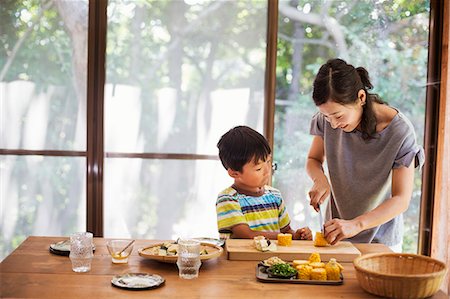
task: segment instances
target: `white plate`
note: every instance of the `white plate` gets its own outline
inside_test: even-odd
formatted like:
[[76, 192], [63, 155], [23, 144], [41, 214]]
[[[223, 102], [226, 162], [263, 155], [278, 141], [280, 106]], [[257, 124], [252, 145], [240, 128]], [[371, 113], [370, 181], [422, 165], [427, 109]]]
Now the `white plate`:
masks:
[[59, 242], [51, 244], [50, 247], [51, 249], [59, 251], [66, 251], [70, 252], [70, 240], [64, 240]]
[[155, 288], [163, 284], [166, 281], [160, 276], [155, 274], [141, 273], [129, 273], [121, 275], [117, 275], [112, 278], [111, 283], [115, 286], [121, 288], [136, 290], [139, 290]]
[[[50, 252], [58, 255], [69, 256], [70, 252], [70, 239], [68, 239], [55, 243], [51, 244], [49, 247]], [[93, 243], [93, 250], [95, 253], [95, 246]]]

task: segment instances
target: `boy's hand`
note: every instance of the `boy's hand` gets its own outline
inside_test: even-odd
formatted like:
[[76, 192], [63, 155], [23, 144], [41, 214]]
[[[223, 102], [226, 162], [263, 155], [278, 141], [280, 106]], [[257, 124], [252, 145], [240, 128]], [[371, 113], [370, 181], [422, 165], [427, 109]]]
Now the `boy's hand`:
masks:
[[297, 229], [294, 234], [293, 239], [298, 240], [312, 240], [312, 234], [311, 230], [307, 227], [305, 227], [303, 228]]

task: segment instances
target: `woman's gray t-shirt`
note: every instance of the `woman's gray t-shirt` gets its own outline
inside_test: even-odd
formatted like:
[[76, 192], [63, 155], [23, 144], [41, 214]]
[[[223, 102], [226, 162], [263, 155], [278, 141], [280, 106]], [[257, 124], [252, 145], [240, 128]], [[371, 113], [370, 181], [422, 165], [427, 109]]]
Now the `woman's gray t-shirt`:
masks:
[[[382, 202], [391, 197], [391, 181], [392, 169], [409, 166], [414, 158], [416, 167], [422, 167], [424, 160], [424, 149], [416, 143], [416, 137], [412, 124], [402, 113], [398, 112], [389, 125], [373, 139], [366, 141], [362, 139], [362, 135], [360, 131], [346, 132], [341, 129], [334, 129], [319, 111], [312, 117], [310, 133], [323, 137], [325, 153], [331, 187], [331, 194], [329, 203], [327, 207], [326, 219], [337, 218], [349, 220], [368, 212], [379, 206]], [[401, 244], [403, 236], [403, 216], [400, 214], [388, 222], [376, 227], [364, 231], [347, 240], [352, 242], [365, 243], [382, 243], [388, 246]]]

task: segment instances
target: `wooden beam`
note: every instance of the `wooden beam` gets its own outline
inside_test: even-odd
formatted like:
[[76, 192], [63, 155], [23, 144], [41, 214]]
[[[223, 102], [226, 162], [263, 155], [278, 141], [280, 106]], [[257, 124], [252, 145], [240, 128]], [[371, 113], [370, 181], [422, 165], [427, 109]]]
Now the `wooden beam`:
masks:
[[89, 1], [88, 53], [87, 96], [87, 159], [86, 163], [87, 169], [87, 219], [86, 228], [97, 237], [103, 236], [103, 167], [104, 155], [103, 132], [104, 96], [105, 74], [105, 54], [106, 44], [107, 0], [97, 0], [95, 1]]
[[[431, 257], [444, 261], [448, 265], [450, 265], [450, 55], [449, 51], [450, 29], [450, 1], [443, 1], [443, 23], [442, 46], [440, 99], [439, 106], [439, 114], [436, 165], [435, 198], [434, 198], [432, 231], [431, 250]], [[441, 288], [445, 293], [450, 294], [449, 272]]]

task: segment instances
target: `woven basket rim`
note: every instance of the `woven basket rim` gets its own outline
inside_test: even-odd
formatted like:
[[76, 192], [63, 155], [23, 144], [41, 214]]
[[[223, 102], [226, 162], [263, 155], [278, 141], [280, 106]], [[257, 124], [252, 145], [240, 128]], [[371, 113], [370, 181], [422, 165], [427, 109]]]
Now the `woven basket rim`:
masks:
[[[430, 257], [416, 254], [406, 253], [372, 253], [370, 254], [366, 254], [358, 257], [354, 259], [353, 264], [356, 270], [371, 275], [387, 277], [392, 278], [411, 279], [415, 279], [429, 277], [427, 278], [443, 275], [447, 272], [447, 265], [441, 261]], [[443, 266], [442, 270], [430, 273], [422, 274], [394, 274], [382, 273], [368, 270], [360, 266], [358, 263], [362, 260], [374, 257], [378, 257], [380, 256], [395, 256], [400, 257], [400, 256], [417, 258], [432, 261]]]

